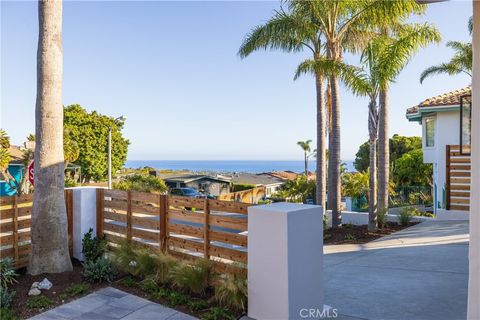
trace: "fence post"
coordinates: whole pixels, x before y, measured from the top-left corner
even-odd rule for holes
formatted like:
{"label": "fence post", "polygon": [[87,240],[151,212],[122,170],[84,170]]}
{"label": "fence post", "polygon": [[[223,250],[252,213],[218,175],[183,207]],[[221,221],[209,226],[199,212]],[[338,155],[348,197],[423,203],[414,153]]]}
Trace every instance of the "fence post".
{"label": "fence post", "polygon": [[209,250],[209,246],[210,242],[209,237],[209,218],[210,214],[209,203],[209,199],[205,197],[204,210],[204,258],[209,259],[210,259]]}
{"label": "fence post", "polygon": [[159,242],[159,247],[161,252],[165,252],[166,250],[167,232],[167,221],[166,217],[168,208],[168,204],[167,195],[159,195],[159,221],[160,225]]}
{"label": "fence post", "polygon": [[72,190],[65,189],[64,192],[66,208],[67,218],[68,240],[68,244],[70,256],[72,257],[73,255],[73,194]]}
{"label": "fence post", "polygon": [[104,221],[104,188],[100,188],[96,190],[96,233],[97,237],[103,237],[104,235],[103,223]]}
{"label": "fence post", "polygon": [[[451,150],[451,146],[450,145],[446,145],[446,204],[445,206],[447,210],[450,210],[450,198],[451,180],[450,173],[451,161],[450,154]],[[434,204],[434,208],[436,208],[437,204],[435,202]]]}
{"label": "fence post", "polygon": [[19,264],[19,258],[18,237],[18,196],[16,195],[14,196],[13,205],[14,212],[13,219],[13,239],[14,257],[15,265],[18,266]]}
{"label": "fence post", "polygon": [[131,191],[128,191],[127,196],[127,241],[130,242],[132,237],[132,214],[131,195]]}

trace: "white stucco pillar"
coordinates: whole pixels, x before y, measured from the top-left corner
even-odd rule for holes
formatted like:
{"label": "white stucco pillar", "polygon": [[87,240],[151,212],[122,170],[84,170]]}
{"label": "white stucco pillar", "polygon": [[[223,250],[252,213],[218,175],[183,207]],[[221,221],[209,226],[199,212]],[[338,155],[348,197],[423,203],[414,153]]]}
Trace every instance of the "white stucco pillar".
{"label": "white stucco pillar", "polygon": [[84,258],[82,252],[82,241],[84,234],[88,232],[91,227],[93,230],[93,235],[96,235],[96,190],[99,188],[93,187],[78,187],[74,188],[69,188],[73,190],[73,228],[72,232],[73,248],[73,257],[83,262]]}
{"label": "white stucco pillar", "polygon": [[473,61],[472,100],[472,138],[471,145],[472,143],[471,157],[472,165],[470,213],[470,232],[469,255],[469,280],[468,303],[468,313],[467,318],[470,320],[476,320],[480,319],[480,0],[473,0],[473,7],[474,26],[473,39]]}
{"label": "white stucco pillar", "polygon": [[290,203],[273,203],[275,204],[248,207],[248,317],[259,320],[271,319],[280,320],[284,319],[319,318],[324,309],[323,303],[324,297],[323,274],[323,209],[319,206]]}

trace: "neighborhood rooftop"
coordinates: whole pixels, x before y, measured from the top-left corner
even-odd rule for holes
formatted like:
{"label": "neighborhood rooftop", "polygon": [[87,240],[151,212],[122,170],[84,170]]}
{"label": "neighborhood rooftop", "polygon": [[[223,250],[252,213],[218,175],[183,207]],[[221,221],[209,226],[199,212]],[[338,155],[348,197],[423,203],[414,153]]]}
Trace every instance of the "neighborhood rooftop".
{"label": "neighborhood rooftop", "polygon": [[419,113],[420,109],[432,107],[455,106],[460,106],[460,100],[462,96],[471,95],[471,86],[467,86],[467,87],[459,89],[438,95],[427,99],[423,101],[417,105],[407,109],[407,116]]}

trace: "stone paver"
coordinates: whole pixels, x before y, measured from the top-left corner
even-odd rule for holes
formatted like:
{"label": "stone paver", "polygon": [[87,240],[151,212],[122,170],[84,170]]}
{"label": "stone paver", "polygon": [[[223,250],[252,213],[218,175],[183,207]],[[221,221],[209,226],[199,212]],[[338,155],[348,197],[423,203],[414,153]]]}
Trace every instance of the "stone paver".
{"label": "stone paver", "polygon": [[325,303],[337,309],[342,319],[378,319],[447,320],[466,319],[468,272],[468,222],[450,221],[429,221],[414,226],[391,235],[363,245],[326,246],[324,259]]}
{"label": "stone paver", "polygon": [[115,319],[136,320],[195,320],[196,318],[158,304],[111,287],[107,287],[81,298],[35,316],[29,319],[36,320],[109,320]]}

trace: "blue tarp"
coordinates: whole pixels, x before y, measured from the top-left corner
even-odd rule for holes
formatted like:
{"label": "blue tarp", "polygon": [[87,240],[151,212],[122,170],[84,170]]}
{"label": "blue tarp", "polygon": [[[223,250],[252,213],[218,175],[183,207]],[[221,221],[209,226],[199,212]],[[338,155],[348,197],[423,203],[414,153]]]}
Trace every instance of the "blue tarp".
{"label": "blue tarp", "polygon": [[[24,173],[24,166],[22,165],[9,165],[8,170],[10,174],[14,177],[16,181],[21,181],[22,177]],[[0,181],[0,195],[3,196],[8,196],[15,195],[16,191],[9,186],[6,182],[2,181],[1,183]]]}

